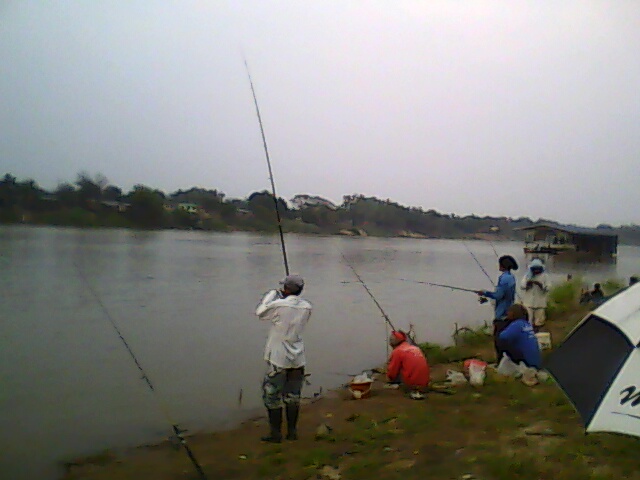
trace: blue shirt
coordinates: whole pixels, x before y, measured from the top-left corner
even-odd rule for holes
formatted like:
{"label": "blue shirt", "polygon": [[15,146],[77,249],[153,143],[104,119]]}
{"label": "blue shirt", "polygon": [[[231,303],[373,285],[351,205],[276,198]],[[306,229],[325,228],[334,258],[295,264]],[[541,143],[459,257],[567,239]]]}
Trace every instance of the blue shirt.
{"label": "blue shirt", "polygon": [[515,363],[523,361],[528,367],[541,368],[541,357],[538,342],[532,327],[528,321],[524,319],[518,319],[510,323],[498,336],[498,341],[500,348],[504,350]]}
{"label": "blue shirt", "polygon": [[508,308],[513,305],[516,292],[516,281],[514,276],[508,271],[503,272],[499,278],[495,292],[485,291],[483,295],[494,300],[495,300],[495,319],[503,319],[506,315]]}

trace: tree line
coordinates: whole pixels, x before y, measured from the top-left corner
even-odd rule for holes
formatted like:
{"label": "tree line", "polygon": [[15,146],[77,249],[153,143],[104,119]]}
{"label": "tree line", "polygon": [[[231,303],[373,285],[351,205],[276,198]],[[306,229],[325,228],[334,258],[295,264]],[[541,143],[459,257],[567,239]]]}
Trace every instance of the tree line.
{"label": "tree line", "polygon": [[[0,222],[87,227],[117,227],[155,229],[169,228],[226,231],[238,230],[271,232],[277,229],[274,208],[274,197],[267,191],[254,192],[244,199],[229,199],[222,191],[195,187],[166,194],[160,190],[138,183],[127,193],[100,174],[93,176],[81,171],[74,182],[62,182],[52,191],[43,190],[32,178],[20,181],[8,172],[0,181]],[[523,238],[517,229],[535,223],[528,217],[517,218],[446,214],[434,210],[403,206],[390,200],[356,194],[344,196],[341,205],[335,205],[317,196],[320,201],[292,208],[284,198],[277,199],[284,230],[288,232],[326,234],[363,234],[379,236],[415,236],[453,238],[490,236],[505,239]],[[640,227],[632,225],[616,228],[622,242],[640,244]],[[603,224],[601,228],[612,228]]]}

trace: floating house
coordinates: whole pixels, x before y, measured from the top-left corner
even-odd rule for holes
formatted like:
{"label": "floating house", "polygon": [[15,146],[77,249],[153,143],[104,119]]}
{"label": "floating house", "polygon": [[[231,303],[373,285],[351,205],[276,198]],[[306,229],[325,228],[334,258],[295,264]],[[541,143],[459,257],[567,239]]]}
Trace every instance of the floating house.
{"label": "floating house", "polygon": [[612,230],[604,228],[595,229],[571,226],[557,225],[546,223],[541,223],[517,229],[525,232],[525,253],[567,254],[571,253],[575,255],[603,258],[615,258],[617,254],[618,237]]}

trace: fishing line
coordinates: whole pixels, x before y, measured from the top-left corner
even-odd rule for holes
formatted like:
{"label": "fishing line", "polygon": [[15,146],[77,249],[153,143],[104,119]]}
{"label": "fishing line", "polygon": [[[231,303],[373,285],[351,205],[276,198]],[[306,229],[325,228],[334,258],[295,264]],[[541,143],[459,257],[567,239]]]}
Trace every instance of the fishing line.
{"label": "fishing line", "polygon": [[473,252],[472,252],[464,241],[462,241],[462,243],[466,249],[475,261],[476,263],[484,274],[489,280],[492,286],[495,288],[495,284],[490,276],[479,261]]}
{"label": "fishing line", "polygon": [[172,420],[167,406],[156,392],[155,388],[129,344],[126,340],[120,329],[96,290],[95,290],[79,265],[74,263],[81,278],[83,283],[92,295],[117,334],[138,369],[142,375],[141,379],[143,380],[154,395],[160,410],[170,424],[174,433],[180,444],[184,449],[198,474],[202,480],[208,480],[195,456],[186,441],[183,434],[187,430],[181,430],[176,422]]}
{"label": "fishing line", "polygon": [[243,55],[244,62],[252,93],[257,116],[263,143],[264,150],[267,164],[272,191],[274,204],[282,251],[286,275],[289,275],[289,268],[284,237],[280,212],[279,213],[278,201],[272,168],[269,155],[266,138],[256,95],[247,60]]}
{"label": "fishing line", "polygon": [[392,331],[396,331],[396,330],[390,319],[382,307],[379,303],[363,280],[352,265],[349,262],[343,254],[342,258],[346,264],[352,271],[360,283],[379,309],[388,325],[391,327]]}
{"label": "fishing line", "polygon": [[489,240],[490,245],[492,248],[495,255],[498,260],[499,258],[499,256],[497,252],[493,243]]}

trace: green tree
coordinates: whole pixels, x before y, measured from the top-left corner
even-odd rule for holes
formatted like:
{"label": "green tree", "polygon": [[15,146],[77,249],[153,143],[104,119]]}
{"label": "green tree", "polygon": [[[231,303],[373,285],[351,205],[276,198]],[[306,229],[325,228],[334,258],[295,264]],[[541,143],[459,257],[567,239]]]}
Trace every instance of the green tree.
{"label": "green tree", "polygon": [[10,208],[14,206],[17,202],[17,188],[16,177],[8,173],[0,181],[0,208]]}
{"label": "green tree", "polygon": [[181,208],[176,208],[171,214],[171,222],[174,227],[181,228],[194,228],[198,223],[198,218],[196,214],[192,214]]}
{"label": "green tree", "polygon": [[76,184],[78,188],[77,192],[80,205],[84,208],[94,208],[96,203],[102,199],[102,190],[106,185],[106,178],[99,174],[93,180],[87,172],[80,172],[77,177]]}
{"label": "green tree", "polygon": [[71,208],[78,205],[79,201],[77,192],[73,185],[66,183],[60,183],[57,187],[54,193],[55,197],[62,206],[67,208]]}
{"label": "green tree", "polygon": [[[268,191],[264,190],[264,191],[252,193],[248,198],[248,208],[259,220],[267,222],[275,222],[275,207],[274,196]],[[284,219],[292,218],[291,212],[287,206],[286,202],[280,196],[277,202],[279,215]]]}
{"label": "green tree", "polygon": [[165,222],[165,214],[163,198],[159,193],[143,185],[135,185],[133,189],[128,195],[130,204],[129,217],[136,225],[146,228],[159,228],[164,226]]}
{"label": "green tree", "polygon": [[104,188],[102,196],[104,200],[113,201],[119,201],[122,195],[122,190],[118,187],[113,185],[109,185]]}
{"label": "green tree", "polygon": [[34,179],[29,179],[22,182],[20,182],[16,185],[17,191],[18,204],[22,209],[30,211],[39,210],[41,199],[45,192],[37,184]]}

